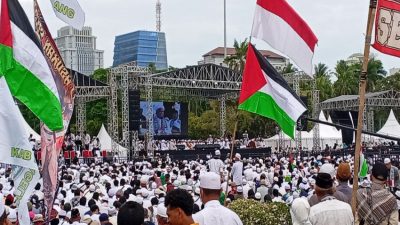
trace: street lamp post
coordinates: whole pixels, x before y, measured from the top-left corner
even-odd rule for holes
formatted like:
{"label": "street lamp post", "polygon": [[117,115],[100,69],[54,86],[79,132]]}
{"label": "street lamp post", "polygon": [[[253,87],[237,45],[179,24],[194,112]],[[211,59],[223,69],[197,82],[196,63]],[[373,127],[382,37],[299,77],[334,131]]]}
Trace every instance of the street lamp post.
{"label": "street lamp post", "polygon": [[226,35],[226,0],[224,0],[224,60],[227,56],[227,47],[226,42],[227,44]]}

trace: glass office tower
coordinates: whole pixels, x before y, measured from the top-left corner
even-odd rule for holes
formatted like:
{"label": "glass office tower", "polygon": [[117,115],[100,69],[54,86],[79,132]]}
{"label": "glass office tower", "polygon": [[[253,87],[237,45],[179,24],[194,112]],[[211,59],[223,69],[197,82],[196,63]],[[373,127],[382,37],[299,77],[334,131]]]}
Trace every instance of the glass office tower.
{"label": "glass office tower", "polygon": [[165,33],[161,32],[145,31],[137,31],[117,36],[116,36],[114,45],[114,49],[113,66],[116,66],[125,63],[136,61],[138,66],[147,67],[150,63],[154,63],[158,70],[167,69],[168,67],[167,61],[166,42]]}

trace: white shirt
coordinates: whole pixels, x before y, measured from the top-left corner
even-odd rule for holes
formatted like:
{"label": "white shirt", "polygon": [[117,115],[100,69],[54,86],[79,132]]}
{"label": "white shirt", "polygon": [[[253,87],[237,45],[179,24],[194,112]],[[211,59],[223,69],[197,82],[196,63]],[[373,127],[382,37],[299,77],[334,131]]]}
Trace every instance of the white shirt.
{"label": "white shirt", "polygon": [[204,209],[197,213],[193,215],[193,220],[201,225],[243,225],[238,215],[229,209],[221,205],[219,201],[215,200],[213,200],[206,203]]}
{"label": "white shirt", "polygon": [[208,165],[211,173],[212,172],[217,173],[219,175],[222,168],[224,168],[224,164],[221,159],[217,159],[213,158],[208,161]]}
{"label": "white shirt", "polygon": [[232,172],[233,183],[234,181],[237,185],[241,185],[243,180],[243,174],[242,176],[243,170],[243,163],[239,161],[236,161],[233,165],[231,174]]}
{"label": "white shirt", "polygon": [[309,218],[311,223],[314,225],[350,225],[354,224],[354,219],[350,205],[344,202],[335,199],[325,200],[323,198],[321,202],[311,207],[310,214]]}

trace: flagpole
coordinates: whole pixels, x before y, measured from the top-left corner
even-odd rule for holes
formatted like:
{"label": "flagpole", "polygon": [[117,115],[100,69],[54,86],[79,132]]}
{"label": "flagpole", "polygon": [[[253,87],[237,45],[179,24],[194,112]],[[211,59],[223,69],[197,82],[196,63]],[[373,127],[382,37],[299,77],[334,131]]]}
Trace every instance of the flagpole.
{"label": "flagpole", "polygon": [[375,17],[377,0],[370,0],[370,3],[368,17],[366,32],[365,41],[364,51],[364,55],[362,67],[362,71],[360,75],[359,88],[359,105],[357,126],[356,137],[356,142],[354,162],[354,174],[353,183],[352,202],[352,207],[353,215],[356,216],[357,201],[356,197],[358,188],[358,175],[360,160],[361,138],[363,127],[363,116],[365,105],[365,95],[367,83],[367,74],[369,57],[373,24]]}

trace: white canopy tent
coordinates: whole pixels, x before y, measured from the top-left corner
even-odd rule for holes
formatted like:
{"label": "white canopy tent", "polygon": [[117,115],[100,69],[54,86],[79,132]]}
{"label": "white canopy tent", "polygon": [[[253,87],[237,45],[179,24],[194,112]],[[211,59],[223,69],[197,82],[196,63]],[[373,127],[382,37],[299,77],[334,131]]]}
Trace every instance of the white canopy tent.
{"label": "white canopy tent", "polygon": [[[101,150],[105,150],[108,152],[112,152],[112,140],[110,136],[106,130],[104,126],[104,124],[102,124],[102,126],[97,136],[98,140],[99,139],[101,146]],[[127,149],[118,144],[117,143],[117,147],[119,156],[123,157],[127,157]]]}
{"label": "white canopy tent", "polygon": [[[335,127],[330,126],[323,124],[319,124],[320,138],[320,145],[322,149],[327,143],[329,146],[333,146],[335,143],[339,145],[342,144],[342,138],[341,131],[336,129]],[[301,132],[301,140],[303,149],[307,150],[311,150],[313,147],[313,141],[314,127],[310,132],[304,131]],[[278,146],[279,136],[275,135],[265,140],[267,146],[271,146],[273,150]],[[283,148],[289,147],[290,148],[296,146],[295,141],[288,136],[283,133]],[[322,111],[319,116],[319,120],[327,122],[327,121]],[[328,121],[332,122],[329,116]]]}
{"label": "white canopy tent", "polygon": [[[377,133],[380,134],[395,137],[400,138],[400,125],[395,116],[393,110],[391,110],[387,120],[384,125]],[[382,138],[376,137],[370,137],[375,141],[381,142],[390,141],[390,140]]]}

